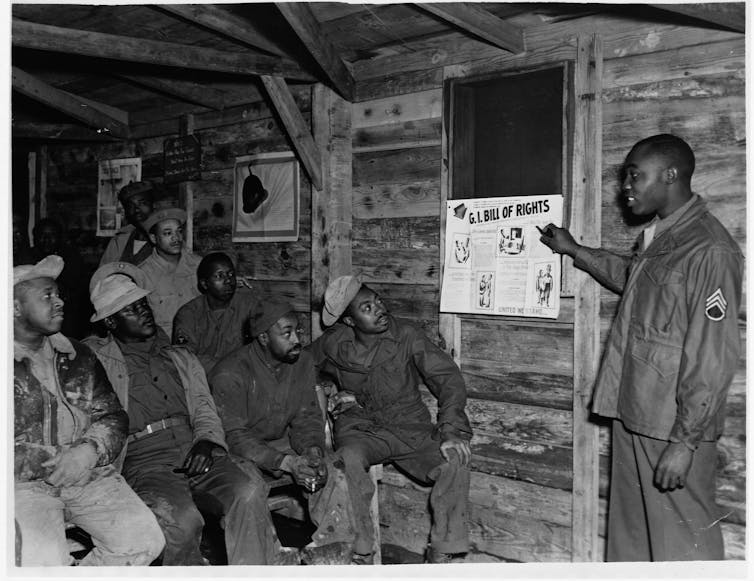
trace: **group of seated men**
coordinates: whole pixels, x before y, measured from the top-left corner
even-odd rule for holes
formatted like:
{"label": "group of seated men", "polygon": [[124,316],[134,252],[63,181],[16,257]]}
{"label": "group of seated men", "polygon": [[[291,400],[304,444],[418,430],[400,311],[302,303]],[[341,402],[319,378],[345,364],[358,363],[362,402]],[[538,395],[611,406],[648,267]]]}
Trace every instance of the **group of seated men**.
{"label": "group of seated men", "polygon": [[[92,276],[89,286],[93,317],[103,332],[79,342],[60,333],[64,307],[55,282],[65,265],[58,255],[14,268],[15,516],[18,565],[65,565],[74,562],[64,537],[67,523],[89,532],[94,548],[77,563],[81,565],[148,565],[157,559],[164,565],[207,565],[200,549],[205,514],[220,518],[229,565],[318,564],[373,563],[374,531],[369,509],[374,487],[367,470],[373,465],[390,462],[417,480],[431,486],[428,562],[458,562],[469,549],[466,526],[471,430],[465,411],[466,391],[458,366],[415,325],[390,315],[380,296],[351,274],[333,279],[325,292],[322,311],[323,335],[304,349],[297,315],[290,303],[261,299],[248,288],[239,288],[232,259],[220,252],[198,259],[183,248],[182,228],[186,213],[176,209],[140,211],[137,207],[146,190],[136,183],[137,194],[120,198],[133,224],[111,241],[120,245]],[[270,480],[287,474],[300,487],[316,530],[304,550],[281,546],[267,504]],[[334,446],[326,445],[325,417],[317,393],[327,377],[328,409],[333,420]],[[434,423],[418,389],[423,383],[438,400],[438,417]]]}

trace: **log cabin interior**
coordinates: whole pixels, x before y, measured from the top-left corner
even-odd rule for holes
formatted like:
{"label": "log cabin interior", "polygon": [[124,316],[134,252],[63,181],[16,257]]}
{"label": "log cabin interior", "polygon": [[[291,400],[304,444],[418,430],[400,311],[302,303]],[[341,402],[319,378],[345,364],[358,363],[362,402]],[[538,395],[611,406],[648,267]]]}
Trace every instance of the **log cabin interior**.
{"label": "log cabin interior", "polygon": [[[692,185],[745,251],[746,242],[745,3],[656,5],[527,3],[359,4],[289,3],[130,5],[16,4],[12,5],[12,208],[29,231],[40,218],[52,216],[64,224],[66,240],[80,251],[89,273],[95,270],[108,239],[97,235],[98,163],[105,160],[140,157],[142,178],[158,185],[161,203],[178,202],[190,215],[188,242],[199,255],[224,250],[261,296],[283,296],[293,302],[313,339],[322,333],[319,314],[328,279],[353,271],[384,296],[393,314],[416,321],[459,364],[468,388],[467,412],[474,430],[469,520],[472,562],[603,562],[611,447],[608,424],[589,414],[589,397],[618,298],[563,260],[558,319],[440,313],[446,199],[486,196],[564,194],[564,221],[584,244],[626,252],[641,228],[625,218],[619,196],[618,172],[631,144],[655,133],[676,133],[687,140],[697,155],[697,168]],[[298,238],[288,242],[233,242],[234,164],[239,156],[292,151],[300,165]],[[728,395],[725,433],[718,443],[717,490],[727,559],[745,559],[745,359],[743,355]],[[379,489],[381,541],[411,557],[422,552],[429,531],[428,491],[387,465]],[[193,135],[200,146],[197,171],[190,180],[167,179],[165,140]],[[746,326],[745,300],[738,318],[743,340]]]}

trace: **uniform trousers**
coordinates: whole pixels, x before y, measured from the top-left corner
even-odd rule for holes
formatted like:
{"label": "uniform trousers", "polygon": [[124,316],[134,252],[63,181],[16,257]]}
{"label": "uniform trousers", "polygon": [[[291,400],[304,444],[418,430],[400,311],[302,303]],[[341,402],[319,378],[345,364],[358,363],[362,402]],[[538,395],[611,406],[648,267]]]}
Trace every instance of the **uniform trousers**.
{"label": "uniform trousers", "polygon": [[719,522],[721,515],[715,501],[716,442],[701,442],[694,453],[691,467],[684,486],[671,491],[661,491],[653,484],[654,472],[660,457],[668,442],[644,436],[628,431],[620,420],[614,420],[612,434],[613,454],[607,537],[607,561],[652,561],[719,560],[724,558],[723,542]]}
{"label": "uniform trousers", "polygon": [[346,478],[354,515],[356,531],[354,551],[361,554],[371,553],[374,540],[373,527],[369,511],[374,486],[368,474],[369,466],[390,462],[422,483],[432,485],[429,501],[432,519],[430,533],[430,542],[433,550],[442,553],[466,553],[469,547],[468,532],[466,526],[470,476],[469,469],[456,460],[447,462],[440,453],[440,440],[433,437],[434,428],[431,424],[411,429],[407,437],[400,438],[387,427],[362,419],[354,421],[347,418],[339,418],[336,427],[336,452],[344,461]]}
{"label": "uniform trousers", "polygon": [[71,564],[73,559],[69,552],[65,535],[65,523],[74,524],[90,534],[94,548],[80,561],[79,565],[100,566],[149,565],[162,551],[165,541],[155,517],[112,466],[95,469],[95,478],[83,486],[54,487],[40,481],[15,483],[15,517],[17,532],[17,542],[20,546],[20,566],[58,566]]}
{"label": "uniform trousers", "polygon": [[122,475],[154,513],[165,535],[166,543],[162,565],[197,565],[206,564],[199,551],[204,521],[199,509],[222,517],[228,561],[230,565],[256,565],[267,564],[265,556],[273,551],[267,548],[278,540],[269,534],[271,523],[266,501],[268,489],[263,481],[254,481],[236,466],[227,455],[216,456],[208,473],[189,478],[172,470],[181,466],[192,445],[192,432],[189,426],[179,426],[162,430],[129,444]]}

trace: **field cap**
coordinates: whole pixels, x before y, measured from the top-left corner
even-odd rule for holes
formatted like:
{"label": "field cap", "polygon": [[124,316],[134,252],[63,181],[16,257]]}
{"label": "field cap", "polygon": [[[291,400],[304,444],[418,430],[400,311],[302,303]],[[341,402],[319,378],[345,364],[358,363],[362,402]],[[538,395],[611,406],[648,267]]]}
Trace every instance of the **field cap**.
{"label": "field cap", "polygon": [[90,298],[96,312],[89,321],[94,322],[99,321],[118,312],[122,309],[146,296],[151,292],[141,288],[128,276],[124,274],[113,274],[97,282],[92,290]]}
{"label": "field cap", "polygon": [[153,212],[142,224],[143,229],[148,233],[157,223],[171,219],[176,220],[183,225],[187,219],[187,215],[185,211],[179,208],[166,208],[168,209],[163,209]]}
{"label": "field cap", "polygon": [[335,323],[346,309],[350,303],[356,296],[362,284],[358,277],[351,275],[345,275],[337,278],[330,282],[324,294],[324,301],[322,313],[322,321],[325,326],[329,326]]}
{"label": "field cap", "polygon": [[282,317],[288,313],[295,311],[293,307],[290,303],[272,299],[268,301],[259,301],[255,306],[250,318],[250,329],[252,338],[255,338],[262,333],[266,332]]}
{"label": "field cap", "polygon": [[118,194],[118,198],[122,204],[135,195],[139,194],[148,193],[152,195],[153,191],[153,187],[151,183],[147,181],[139,181],[135,182],[132,182],[121,188]]}
{"label": "field cap", "polygon": [[118,261],[104,264],[95,271],[89,283],[89,291],[90,295],[98,282],[113,274],[123,274],[132,278],[139,287],[146,288],[147,284],[144,272],[136,266],[127,262]]}
{"label": "field cap", "polygon": [[54,255],[49,255],[33,265],[20,265],[13,268],[13,282],[14,286],[19,283],[31,280],[38,278],[47,277],[55,279],[60,275],[64,267],[64,261],[60,256]]}

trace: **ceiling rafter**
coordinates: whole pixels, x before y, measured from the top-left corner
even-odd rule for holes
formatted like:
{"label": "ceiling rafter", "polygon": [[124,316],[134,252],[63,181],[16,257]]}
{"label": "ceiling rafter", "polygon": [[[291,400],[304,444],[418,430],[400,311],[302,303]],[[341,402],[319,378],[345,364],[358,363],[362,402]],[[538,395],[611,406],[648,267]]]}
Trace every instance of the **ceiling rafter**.
{"label": "ceiling rafter", "polygon": [[352,101],[354,92],[354,80],[350,71],[339,55],[334,46],[330,43],[308,4],[301,2],[276,2],[277,7],[294,31],[323,70],[336,90],[348,101]]}
{"label": "ceiling rafter", "polygon": [[116,137],[106,133],[98,133],[95,129],[71,123],[46,123],[30,121],[20,121],[12,120],[12,134],[13,138],[29,139],[83,141],[115,141]]}
{"label": "ceiling rafter", "polygon": [[[98,107],[97,103],[88,99],[84,99],[73,94],[59,89],[16,67],[12,67],[12,88],[22,94],[66,114],[95,128],[99,131],[108,132],[115,137],[127,137],[129,133],[128,120],[128,113],[109,106]],[[122,119],[126,119],[125,124]]]}
{"label": "ceiling rafter", "polygon": [[745,32],[745,3],[741,2],[735,3],[707,3],[685,4],[652,4],[653,7],[667,11],[685,15],[707,22],[718,25],[740,32]]}
{"label": "ceiling rafter", "polygon": [[314,188],[321,191],[323,182],[321,161],[322,157],[319,149],[315,142],[308,125],[295,102],[294,98],[283,78],[264,75],[260,77],[276,111],[280,117],[288,135],[312,182]]}
{"label": "ceiling rafter", "polygon": [[280,48],[265,38],[255,27],[253,23],[245,21],[243,25],[239,23],[238,17],[219,7],[211,4],[172,4],[168,5],[158,5],[157,8],[178,16],[248,45],[268,52],[278,56],[285,56]]}
{"label": "ceiling rafter", "polygon": [[134,83],[150,89],[165,93],[184,101],[197,104],[215,110],[222,110],[226,107],[225,92],[210,86],[201,85],[193,82],[170,79],[149,75],[117,74],[116,76],[130,83]]}
{"label": "ceiling rafter", "polygon": [[522,29],[501,19],[479,6],[465,3],[417,3],[416,6],[431,13],[440,18],[490,43],[514,54],[525,52],[524,34]]}
{"label": "ceiling rafter", "polygon": [[132,62],[137,62],[174,67],[250,75],[273,74],[299,80],[311,81],[315,80],[313,76],[303,71],[292,61],[278,57],[237,52],[230,52],[190,45],[59,27],[14,19],[12,23],[12,42],[14,46]]}

